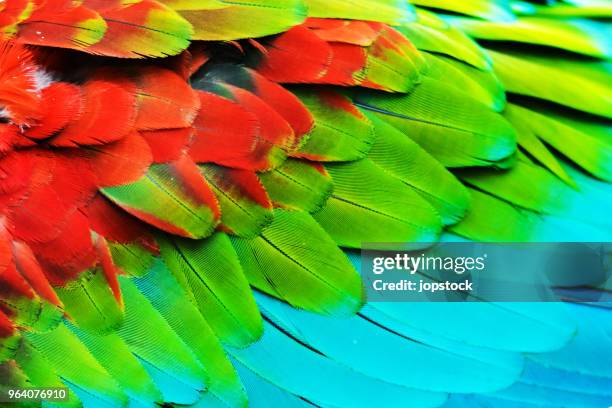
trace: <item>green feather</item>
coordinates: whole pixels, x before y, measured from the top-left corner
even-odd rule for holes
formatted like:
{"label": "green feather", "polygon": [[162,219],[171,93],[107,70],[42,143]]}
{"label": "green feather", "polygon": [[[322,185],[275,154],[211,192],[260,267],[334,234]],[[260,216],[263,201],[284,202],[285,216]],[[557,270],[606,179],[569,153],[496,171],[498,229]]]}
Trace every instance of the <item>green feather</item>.
{"label": "green feather", "polygon": [[491,70],[492,66],[490,58],[487,54],[477,43],[464,33],[458,29],[449,25],[434,14],[422,10],[418,10],[418,14],[419,18],[417,22],[404,24],[396,28],[402,33],[420,50],[446,55],[467,63],[481,70]]}
{"label": "green feather", "polygon": [[460,178],[469,184],[480,190],[507,201],[514,205],[542,213],[560,213],[570,203],[576,192],[544,168],[519,161],[510,169],[501,171],[493,169],[467,169],[459,172]]}
{"label": "green feather", "polygon": [[320,161],[346,161],[359,159],[365,157],[370,148],[374,138],[374,132],[371,122],[344,96],[331,91],[319,92],[297,90],[293,90],[312,114],[315,120],[315,124],[312,130],[306,137],[306,141],[299,150],[298,156]]}
{"label": "green feather", "polygon": [[509,0],[472,0],[468,1],[464,0],[411,0],[411,3],[419,6],[443,10],[455,13],[463,14],[480,18],[487,20],[500,21],[512,21],[514,17],[509,4]]}
{"label": "green feather", "polygon": [[471,36],[482,40],[511,41],[553,47],[598,58],[612,58],[612,31],[606,23],[584,20],[557,20],[548,18],[532,17],[524,17],[515,21],[509,22],[489,22],[480,20],[460,18],[451,20],[453,24]]}
{"label": "green feather", "polygon": [[529,122],[529,118],[522,114],[524,109],[513,104],[509,104],[506,109],[504,115],[510,122],[516,130],[517,140],[521,148],[527,152],[542,165],[558,177],[569,185],[575,187],[575,183],[551,152],[536,135]]}
{"label": "green feather", "polygon": [[448,229],[452,232],[472,240],[488,242],[528,242],[531,238],[538,221],[536,215],[525,210],[518,209],[508,203],[476,190],[470,189],[471,199],[471,207],[466,217],[459,223]]}
{"label": "green feather", "polygon": [[364,71],[364,79],[372,83],[376,84],[376,88],[387,91],[405,93],[411,90],[420,83],[422,73],[426,68],[426,64],[421,52],[411,43],[406,41],[398,41],[399,33],[393,32],[388,28],[384,28],[378,40],[373,43],[367,50],[367,56],[366,65]]}
{"label": "green feather", "polygon": [[203,390],[208,380],[206,372],[194,354],[181,338],[173,330],[151,303],[138,289],[131,278],[119,277],[120,283],[125,302],[126,311],[124,324],[116,332],[127,345],[132,353],[140,359],[149,363],[159,370],[167,374],[186,385],[197,390]]}
{"label": "green feather", "polygon": [[272,224],[263,231],[260,237],[253,239],[231,238],[249,282],[255,287],[296,307],[323,314],[344,316],[354,314],[362,306],[363,298],[360,278],[346,257],[333,241],[308,213],[282,210],[277,209]]}
{"label": "green feather", "polygon": [[175,10],[179,11],[190,10],[211,10],[229,7],[223,0],[156,0],[159,2]]}
{"label": "green feather", "polygon": [[414,10],[408,1],[402,0],[336,0],[332,2],[325,0],[304,0],[308,6],[308,13],[309,17],[325,18],[334,18],[376,21],[392,24],[397,24],[406,21],[412,21],[415,17]]}
{"label": "green feather", "polygon": [[[201,172],[213,190],[218,200],[221,211],[221,223],[233,234],[245,237],[252,237],[258,235],[262,228],[271,222],[272,216],[272,210],[268,202],[262,203],[261,198],[256,195],[261,189],[263,193],[263,186],[246,186],[234,177],[237,171],[212,164],[204,164],[199,166]],[[253,183],[257,183],[255,174]],[[267,196],[264,201],[268,201]]]}
{"label": "green feather", "polygon": [[0,301],[0,305],[6,310],[10,311],[11,315],[11,320],[15,326],[27,328],[32,330],[43,331],[55,327],[60,322],[63,317],[64,311],[60,308],[52,304],[36,295],[31,298],[23,296],[10,296],[4,296]]}
{"label": "green feather", "polygon": [[[17,348],[16,346],[14,358],[16,362],[27,377],[29,382],[28,387],[43,388],[66,388],[67,386],[59,377],[55,370],[46,358],[37,350],[30,345],[25,339],[22,338]],[[81,403],[75,393],[70,389],[68,389],[68,400],[61,403],[61,407],[80,407]],[[6,379],[1,373],[3,383]]]}
{"label": "green feather", "polygon": [[162,401],[162,396],[155,384],[149,376],[136,357],[132,354],[124,341],[115,332],[104,335],[96,335],[71,326],[72,330],[105,370],[109,373],[121,388],[130,398],[146,404],[152,404]]}
{"label": "green feather", "polygon": [[190,240],[174,238],[159,239],[163,259],[167,266],[186,291],[191,294],[202,314],[223,343],[238,347],[243,347],[257,340],[262,332],[262,320],[239,262],[228,237],[223,233],[219,232],[205,240]]}
{"label": "green feather", "polygon": [[149,270],[153,264],[155,257],[152,253],[137,243],[129,243],[125,244],[110,242],[109,240],[108,244],[114,265],[122,271],[131,276],[139,277],[145,275]]}
{"label": "green feather", "polygon": [[471,97],[486,105],[491,109],[500,112],[505,108],[506,100],[505,89],[493,72],[479,70],[453,59],[424,52],[429,68],[425,74],[425,76],[444,83],[458,91],[462,92]]}
{"label": "green feather", "polygon": [[301,210],[308,212],[314,212],[322,208],[333,190],[333,184],[329,175],[322,166],[314,165],[308,162],[292,159],[288,159],[283,165],[271,171],[260,173],[259,177],[275,206],[287,209]]}
{"label": "green feather", "polygon": [[516,148],[516,143],[514,131],[507,121],[500,115],[492,111],[486,105],[447,85],[440,81],[427,78],[412,92],[406,95],[393,95],[363,91],[355,94],[355,99],[358,106],[374,112],[380,117],[413,139],[446,167],[489,166],[502,161],[512,155]]}
{"label": "green feather", "polygon": [[146,175],[136,182],[125,185],[104,188],[100,191],[109,199],[140,218],[172,232],[195,238],[202,238],[211,234],[218,221],[213,210],[209,205],[195,196],[189,187],[183,185],[183,181],[176,175],[174,170],[170,165],[158,164],[150,167]]}
{"label": "green feather", "polygon": [[216,335],[179,283],[167,269],[161,261],[157,260],[154,266],[147,275],[134,281],[137,287],[160,313],[171,327],[195,355],[208,374],[209,380],[209,386],[208,390],[232,407],[246,406],[247,399],[246,394],[232,365],[225,353]]}
{"label": "green feather", "polygon": [[537,7],[535,11],[538,15],[556,17],[580,17],[603,18],[612,18],[612,4],[607,0],[582,0],[573,2],[576,4],[557,3],[546,6]]}
{"label": "green feather", "polygon": [[570,119],[568,115],[563,116],[551,110],[539,112],[516,105],[512,105],[512,111],[520,116],[526,126],[541,139],[584,169],[595,176],[612,183],[612,144],[610,136],[610,126],[590,123],[577,119]]}
{"label": "green feather", "polygon": [[43,333],[28,332],[26,336],[28,341],[36,351],[45,356],[49,364],[62,379],[78,386],[89,394],[112,406],[125,406],[128,401],[128,396],[122,391],[121,387],[90,352],[84,344],[64,325],[58,325],[54,330]]}
{"label": "green feather", "polygon": [[184,10],[179,13],[193,25],[195,33],[193,39],[197,40],[216,41],[232,40],[261,37],[283,32],[303,22],[306,17],[307,8],[302,0],[241,0],[235,1],[219,0],[228,7],[202,10]]}
{"label": "green feather", "polygon": [[79,327],[97,333],[106,333],[114,330],[122,324],[123,320],[123,311],[115,298],[101,269],[98,267],[83,272],[79,278],[66,284],[64,287],[55,288],[56,293],[63,303],[68,316],[73,319]]}
{"label": "green feather", "polygon": [[21,337],[18,332],[14,332],[14,334],[8,337],[4,337],[0,342],[0,368],[4,362],[13,358],[14,352],[18,345],[21,340]]}
{"label": "green feather", "polygon": [[[326,166],[334,182],[334,191],[326,206],[313,216],[338,244],[347,247],[360,248],[364,242],[436,242],[442,223],[440,217],[431,205],[411,187],[384,171],[369,159],[354,162],[330,165]],[[392,167],[390,161],[387,166]]]}
{"label": "green feather", "polygon": [[489,51],[494,60],[495,71],[508,91],[514,93],[547,100],[579,110],[606,117],[612,118],[612,95],[609,85],[612,81],[612,64],[610,63],[563,59],[553,57],[537,56],[525,53]]}
{"label": "green feather", "polygon": [[463,185],[435,159],[405,135],[385,122],[377,118],[372,114],[368,114],[375,126],[377,137],[368,157],[376,165],[411,188],[429,202],[441,216],[444,223],[449,224],[455,223],[461,219],[469,205],[469,196]]}

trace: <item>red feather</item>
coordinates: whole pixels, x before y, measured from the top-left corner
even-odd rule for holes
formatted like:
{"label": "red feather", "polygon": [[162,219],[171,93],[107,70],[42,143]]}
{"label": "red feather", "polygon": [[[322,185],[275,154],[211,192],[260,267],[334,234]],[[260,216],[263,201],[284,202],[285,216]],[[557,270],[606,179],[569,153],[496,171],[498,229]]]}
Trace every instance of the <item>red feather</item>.
{"label": "red feather", "polygon": [[[124,58],[140,57],[140,55],[132,50],[136,45],[136,50],[146,50],[151,47],[151,32],[159,30],[158,26],[152,29],[146,26],[150,19],[154,21],[156,17],[172,15],[172,11],[160,2],[152,0],[141,0],[137,2],[129,2],[112,0],[108,2],[96,0],[87,3],[96,6],[106,22],[108,26],[103,38],[98,42],[88,48],[86,52],[102,55]],[[168,52],[178,53],[183,50],[168,50]]]}
{"label": "red feather", "polygon": [[13,324],[6,314],[0,309],[0,338],[5,338],[10,337],[15,334],[15,328]]}
{"label": "red feather", "polygon": [[123,301],[117,275],[118,275],[118,271],[113,262],[106,240],[100,236],[96,236],[94,245],[98,255],[101,268],[109,287],[111,290],[115,299],[120,306],[123,307]]}
{"label": "red feather", "polygon": [[14,152],[4,157],[0,158],[0,195],[6,195],[21,191],[30,185],[33,174],[35,158],[33,155],[21,153]]}
{"label": "red feather", "polygon": [[91,147],[88,157],[91,167],[95,174],[98,187],[107,187],[125,184],[136,181],[144,175],[151,164],[153,159],[151,150],[146,142],[137,132],[134,132],[121,140],[111,144],[99,147]]}
{"label": "red feather", "polygon": [[214,162],[218,164],[242,168],[250,168],[267,167],[260,163],[262,159],[253,157],[254,145],[258,144],[259,122],[257,117],[236,103],[230,100],[209,92],[198,92],[201,103],[201,110],[194,123],[195,134],[193,142],[189,150],[189,155],[197,162]]}
{"label": "red feather", "polygon": [[164,163],[176,160],[183,155],[192,141],[194,130],[190,128],[175,129],[148,131],[141,131],[140,133],[151,149],[154,163]]}
{"label": "red feather", "polygon": [[0,123],[0,155],[6,154],[13,148],[17,141],[20,136],[18,127],[13,125],[5,124]]}
{"label": "red feather", "polygon": [[294,132],[285,119],[274,109],[261,99],[250,92],[230,85],[226,85],[235,100],[248,111],[253,113],[260,120],[260,136],[264,139],[273,144],[281,147],[287,149],[292,145],[294,138]]}
{"label": "red feather", "polygon": [[32,62],[32,53],[23,46],[10,42],[0,41],[0,107],[7,109],[11,122],[20,125],[30,125],[35,123],[40,118],[40,114],[38,104],[38,97],[36,93],[36,83],[34,74],[36,69]]}
{"label": "red feather", "polygon": [[321,39],[305,26],[297,26],[280,35],[266,47],[266,52],[257,70],[263,75],[275,82],[296,83],[311,83],[325,75],[332,61],[333,53],[331,46],[325,41]]}
{"label": "red feather", "polygon": [[9,219],[11,223],[9,227],[13,236],[28,243],[41,242],[46,242],[55,238],[60,234],[62,225],[66,222],[67,215],[66,208],[52,186],[48,184],[40,186],[34,187],[30,190],[28,196],[19,205],[12,208],[9,214]]}
{"label": "red feather", "polygon": [[[19,26],[18,37],[19,41],[29,44],[47,46],[74,48],[84,48],[92,44],[98,36],[92,37],[81,35],[92,28],[82,24],[90,20],[99,20],[103,24],[98,13],[81,5],[74,5],[75,2],[67,0],[46,1],[43,5],[36,8],[26,21]],[[79,37],[79,41],[74,40]]]}
{"label": "red feather", "polygon": [[96,181],[96,177],[92,169],[90,164],[78,149],[66,149],[50,156],[47,160],[52,171],[53,178],[50,184],[62,201],[68,211],[72,211],[84,205],[93,197],[97,190]]}
{"label": "red feather", "polygon": [[365,79],[365,72],[367,61],[367,50],[359,46],[342,43],[331,43],[333,54],[332,62],[327,72],[319,79],[315,82],[340,85],[355,85],[361,82]]}
{"label": "red feather", "polygon": [[190,156],[197,162],[211,162],[221,165],[249,170],[263,170],[273,167],[283,160],[286,156],[281,145],[290,143],[293,136],[292,130],[280,115],[258,98],[245,91],[232,87],[231,90],[238,101],[233,101],[208,92],[199,92],[202,105],[201,110],[193,125],[196,131],[193,143],[189,151]]}
{"label": "red feather", "polygon": [[338,42],[363,46],[369,46],[374,42],[379,34],[381,24],[374,24],[361,21],[349,20],[327,19],[310,18],[304,23],[308,28],[312,29],[315,34],[320,38],[328,42]]}
{"label": "red feather", "polygon": [[62,129],[72,120],[78,116],[81,108],[81,91],[77,86],[61,82],[55,82],[42,90],[40,103],[41,117],[37,125],[26,130],[25,135],[30,138],[35,139],[45,139]]}
{"label": "red feather", "polygon": [[198,203],[202,203],[209,207],[213,212],[214,222],[218,221],[221,215],[217,199],[211,188],[201,174],[195,162],[188,155],[184,155],[182,158],[169,164],[171,170],[175,176],[178,184],[188,197]]}
{"label": "red feather", "polygon": [[301,140],[301,136],[307,134],[311,130],[314,123],[314,119],[308,110],[296,96],[283,87],[275,83],[270,81],[256,72],[246,68],[242,68],[248,75],[250,87],[246,87],[241,84],[232,82],[230,78],[227,82],[245,89],[252,92],[261,99],[283,117],[290,125],[293,129],[296,138],[292,145],[297,146]]}
{"label": "red feather", "polygon": [[74,211],[69,217],[59,235],[52,240],[47,242],[30,244],[45,274],[53,286],[63,286],[68,282],[77,278],[81,272],[94,266],[98,260],[98,256],[92,242],[91,237],[88,220],[80,211]]}
{"label": "red feather", "polygon": [[137,129],[145,130],[181,128],[190,126],[197,114],[200,104],[197,94],[182,77],[170,70],[154,67],[148,67],[137,71],[138,97],[139,109],[135,125]]}
{"label": "red feather", "polygon": [[51,303],[59,307],[62,307],[62,303],[55,292],[44,274],[33,253],[29,247],[25,244],[17,241],[13,242],[13,254],[16,267],[20,274],[24,277],[39,296]]}
{"label": "red feather", "polygon": [[17,270],[13,262],[10,262],[0,275],[0,304],[3,298],[10,299],[24,297],[29,299],[33,299],[37,296],[32,288],[24,278]]}
{"label": "red feather", "polygon": [[112,81],[106,80],[91,80],[85,84],[82,91],[83,96],[79,115],[56,137],[51,140],[51,145],[67,147],[82,145],[104,144],[119,140],[127,135],[133,128],[136,115],[136,104],[134,95],[136,91],[135,85],[127,80],[116,79]]}
{"label": "red feather", "polygon": [[137,219],[131,216],[113,204],[106,198],[98,194],[89,204],[89,205],[81,210],[90,222],[91,229],[102,236],[111,241],[125,244],[129,243],[138,242],[148,247],[155,247],[155,241],[148,226]]}

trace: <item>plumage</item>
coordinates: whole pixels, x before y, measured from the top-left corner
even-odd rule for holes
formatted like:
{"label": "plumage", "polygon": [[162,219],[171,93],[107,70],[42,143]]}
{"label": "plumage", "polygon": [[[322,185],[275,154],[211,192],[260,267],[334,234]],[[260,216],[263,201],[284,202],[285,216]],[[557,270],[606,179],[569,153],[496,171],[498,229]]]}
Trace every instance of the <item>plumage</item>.
{"label": "plumage", "polygon": [[0,393],[11,387],[69,387],[69,399],[57,406],[93,407],[398,406],[601,406],[609,396],[609,358],[591,351],[610,348],[609,307],[604,303],[577,305],[571,302],[605,293],[609,285],[584,272],[550,278],[568,296],[563,303],[452,302],[369,302],[360,274],[359,249],[371,242],[417,243],[424,247],[438,241],[525,242],[610,240],[612,195],[610,7],[600,0],[510,2],[503,0],[444,1],[194,0],[0,0]]}

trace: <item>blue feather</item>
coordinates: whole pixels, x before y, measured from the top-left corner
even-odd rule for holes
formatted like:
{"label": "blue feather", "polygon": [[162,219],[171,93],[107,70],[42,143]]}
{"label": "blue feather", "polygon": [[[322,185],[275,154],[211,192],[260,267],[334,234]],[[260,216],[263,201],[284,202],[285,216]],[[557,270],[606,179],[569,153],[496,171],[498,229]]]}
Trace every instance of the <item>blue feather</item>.
{"label": "blue feather", "polygon": [[391,384],[359,373],[350,368],[328,358],[316,350],[309,347],[295,338],[289,333],[280,329],[274,323],[264,321],[264,336],[256,343],[245,349],[228,348],[228,352],[237,360],[256,374],[279,387],[321,406],[350,407],[354,408],[378,406],[391,407],[405,407],[406,401],[410,401],[412,407],[436,407],[444,402],[447,394],[415,390]]}

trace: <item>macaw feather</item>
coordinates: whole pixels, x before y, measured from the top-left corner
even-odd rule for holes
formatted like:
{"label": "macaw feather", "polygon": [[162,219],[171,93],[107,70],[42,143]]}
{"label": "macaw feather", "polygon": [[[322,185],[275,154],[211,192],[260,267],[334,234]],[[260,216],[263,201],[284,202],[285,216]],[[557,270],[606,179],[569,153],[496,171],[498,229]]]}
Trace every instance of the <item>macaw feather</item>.
{"label": "macaw feather", "polygon": [[512,105],[512,113],[517,117],[540,139],[560,152],[592,175],[608,182],[612,181],[612,143],[610,143],[610,126],[606,123],[590,123],[578,118],[574,118],[570,115],[563,115],[553,110],[538,110]]}
{"label": "macaw feather", "polygon": [[102,334],[110,332],[116,329],[122,324],[124,315],[123,305],[118,302],[101,267],[97,267],[84,272],[78,279],[67,284],[63,287],[56,288],[56,292],[64,305],[64,309],[70,318],[81,328]]}
{"label": "macaw feather", "polygon": [[[144,366],[150,376],[157,380],[151,373],[150,366],[154,366],[157,371],[173,377],[178,384],[194,390],[203,390],[208,382],[207,372],[189,347],[173,329],[160,313],[138,288],[135,282],[129,278],[121,277],[120,282],[125,301],[126,319],[117,332],[119,336],[126,344],[131,352],[136,355]],[[185,393],[181,400],[176,403],[192,403],[189,393]],[[156,383],[164,394],[165,390]],[[165,399],[167,395],[162,395]]]}
{"label": "macaw feather", "polygon": [[185,80],[173,71],[151,67],[139,69],[133,74],[132,79],[138,88],[136,92],[137,114],[134,125],[137,130],[151,130],[185,128],[191,125],[200,108],[200,101],[196,93]]}
{"label": "macaw feather", "polygon": [[[563,287],[564,303],[486,302],[469,295],[466,302],[366,302],[358,250],[372,242],[403,242],[425,247],[441,241],[527,242],[564,240],[609,242],[612,169],[610,74],[609,7],[604,0],[515,1],[505,0],[414,0],[363,0],[0,0],[0,384],[0,394],[14,388],[69,387],[68,407],[144,407],[174,405],[218,408],[251,406],[420,407],[479,405],[501,407],[603,405],[610,396],[610,357],[593,358],[592,348],[605,350],[612,331],[606,322],[610,284],[594,273],[551,274],[550,284]],[[601,302],[573,305],[596,296]]]}
{"label": "macaw feather", "polygon": [[[308,20],[305,24],[292,29],[264,44],[265,51],[255,63],[258,71],[272,81],[284,83],[315,83],[350,86],[355,85],[395,92],[407,92],[418,84],[424,64],[423,58],[413,44],[392,27],[378,23],[368,23],[377,35],[372,41],[367,41],[365,47],[355,43],[353,39],[344,37],[341,31],[326,30],[315,20]],[[314,51],[306,54],[299,52],[305,48]],[[324,35],[320,36],[316,33],[323,31]]]}
{"label": "macaw feather", "polygon": [[365,242],[435,242],[442,227],[442,220],[432,205],[411,187],[379,167],[371,159],[365,159],[347,163],[329,164],[325,166],[332,179],[334,187],[333,192],[324,208],[313,215],[326,231],[341,247],[359,248]]}
{"label": "macaw feather", "polygon": [[227,168],[210,164],[203,164],[199,166],[202,174],[206,179],[217,197],[221,211],[221,223],[219,228],[231,234],[248,238],[257,236],[272,220],[272,204],[266,191],[254,172]]}
{"label": "macaw feather", "polygon": [[[134,280],[134,283],[160,313],[171,327],[189,347],[206,371],[209,378],[208,390],[230,406],[243,406],[246,402],[246,395],[236,372],[224,351],[218,338],[205,317],[211,315],[208,311],[203,315],[194,304],[185,290],[174,276],[167,269],[161,261],[157,260],[154,265],[144,277]],[[226,268],[223,272],[232,272]],[[187,288],[188,293],[193,289]]]}
{"label": "macaw feather", "polygon": [[306,135],[306,140],[294,156],[311,160],[328,162],[337,161],[350,161],[365,157],[372,145],[375,135],[373,127],[369,120],[362,112],[358,110],[348,97],[342,95],[332,91],[308,92],[297,89],[296,94],[313,115],[315,124],[310,133]]}
{"label": "macaw feather", "polygon": [[405,95],[391,95],[360,91],[353,96],[357,106],[372,112],[401,131],[421,145],[428,152],[447,167],[488,166],[502,161],[512,155],[516,148],[516,137],[511,126],[503,117],[475,99],[441,81],[427,78],[412,92]]}
{"label": "macaw feather", "polygon": [[515,17],[507,0],[475,0],[467,2],[460,0],[412,0],[411,2],[417,6],[436,9],[452,13],[457,13],[480,18],[485,20],[498,21],[513,21]]}
{"label": "macaw feather", "polygon": [[291,210],[300,210],[313,213],[322,208],[333,191],[333,183],[328,173],[322,165],[295,159],[288,159],[283,165],[271,171],[259,173],[258,176],[272,202],[275,207]]}
{"label": "macaw feather", "polygon": [[423,76],[443,82],[447,85],[483,103],[496,112],[502,112],[506,105],[506,97],[505,90],[501,82],[493,72],[489,71],[482,71],[454,59],[424,52],[428,67]]}
{"label": "macaw feather", "polygon": [[570,186],[575,186],[575,183],[552,153],[537,136],[530,124],[528,117],[522,115],[523,108],[510,103],[506,108],[504,115],[516,130],[517,140],[519,146],[527,152],[540,164],[546,168]]}
{"label": "macaw feather", "polygon": [[[551,101],[568,107],[612,119],[612,98],[610,94],[608,85],[612,77],[612,67],[609,62],[599,61],[591,61],[587,62],[567,59],[561,60],[555,58],[511,52],[507,51],[503,53],[489,50],[494,61],[496,73],[508,92]],[[524,75],[524,73],[529,71],[532,75]]]}
{"label": "macaw feather", "polygon": [[190,148],[190,155],[197,163],[212,162],[220,165],[248,170],[266,170],[277,166],[282,163],[295,144],[295,134],[289,123],[270,105],[254,94],[244,89],[224,83],[203,81],[196,84],[197,89],[203,89],[199,92],[202,108],[194,123],[195,133],[194,141]]}
{"label": "macaw feather", "polygon": [[552,47],[597,58],[608,59],[612,58],[612,41],[610,37],[611,32],[605,23],[600,23],[595,21],[575,20],[557,20],[539,17],[522,17],[515,21],[509,22],[494,22],[463,18],[452,19],[451,23],[469,35],[480,40],[497,41],[510,41]]}
{"label": "macaw feather", "polygon": [[61,319],[63,314],[63,309],[41,297],[38,294],[25,277],[20,272],[17,266],[13,264],[9,264],[2,272],[0,276],[0,282],[2,286],[1,294],[2,298],[0,304],[5,311],[10,314],[12,323],[21,327],[27,328],[31,330],[44,331],[55,327]]}
{"label": "macaw feather", "polygon": [[[62,131],[49,142],[54,145],[61,147],[75,147],[79,145],[94,144],[106,144],[123,139],[133,128],[136,115],[135,94],[135,86],[127,81],[91,80],[84,85],[81,91],[80,107],[76,116],[70,120]],[[107,108],[110,103],[115,109]]]}
{"label": "macaw feather", "polygon": [[536,214],[523,209],[517,208],[511,204],[475,189],[469,189],[471,200],[470,210],[462,221],[452,227],[448,230],[472,240],[490,242],[528,242],[535,236],[540,220]]}
{"label": "macaw feather", "polygon": [[192,25],[194,30],[193,40],[210,40],[223,41],[262,37],[284,32],[303,22],[306,17],[306,8],[302,0],[262,0],[234,1],[220,0],[225,7],[217,7],[200,10],[193,8],[191,10],[183,9],[178,12]]}
{"label": "macaw feather", "polygon": [[[435,407],[443,403],[446,398],[446,394],[409,388],[386,382],[369,376],[327,357],[316,349],[302,342],[270,317],[265,323],[264,335],[260,341],[247,349],[230,349],[229,353],[238,361],[239,372],[247,378],[257,377],[308,400],[318,405],[343,406],[366,408],[378,404],[398,408],[405,405],[404,401],[409,401],[416,407]],[[374,396],[369,387],[374,387],[382,392],[380,396]],[[353,392],[345,392],[350,386]],[[295,366],[303,368],[295,371]]]}
{"label": "macaw feather", "polygon": [[120,385],[121,389],[129,398],[144,404],[151,404],[156,402],[162,400],[162,396],[152,380],[138,359],[136,355],[132,354],[127,344],[122,340],[118,334],[114,332],[103,335],[97,335],[70,325],[66,325],[78,338],[96,360],[115,381]]}
{"label": "macaw feather", "polygon": [[580,0],[578,1],[573,1],[561,3],[550,4],[545,7],[537,7],[535,11],[536,15],[566,18],[575,18],[608,18],[612,16],[612,5],[608,2],[604,0]]}
{"label": "macaw feather", "polygon": [[173,238],[160,239],[161,253],[165,263],[182,287],[192,298],[212,329],[223,343],[240,347],[244,347],[253,342],[261,335],[261,319],[247,281],[228,237],[222,233],[217,233],[205,240],[181,240]]}
{"label": "macaw feather", "polygon": [[518,161],[511,169],[501,170],[490,169],[475,171],[466,170],[459,172],[459,177],[469,185],[509,202],[514,205],[541,213],[562,213],[565,207],[573,201],[576,191],[564,183],[547,170],[539,166]]}
{"label": "macaw feather", "polygon": [[376,1],[368,0],[364,1],[346,0],[342,0],[336,1],[331,4],[323,0],[306,0],[309,17],[324,18],[335,18],[374,21],[395,25],[408,21],[412,21],[415,17],[415,13],[413,7],[407,1],[399,0],[390,0]]}
{"label": "macaw feather", "polygon": [[469,204],[469,195],[459,180],[455,177],[434,158],[404,134],[371,113],[367,115],[375,125],[376,138],[368,157],[373,163],[414,190],[429,202],[440,215],[445,225],[456,223],[464,216]]}
{"label": "macaw feather", "polygon": [[102,188],[101,193],[131,214],[145,222],[162,230],[181,236],[196,238],[202,238],[210,235],[219,222],[220,212],[217,200],[211,188],[200,173],[196,165],[187,156],[168,164],[152,165],[145,176],[133,183],[119,186]]}
{"label": "macaw feather", "polygon": [[[128,396],[124,393],[117,382],[89,351],[86,347],[68,327],[62,324],[50,332],[40,333],[29,333],[26,339],[33,349],[42,354],[52,369],[64,380],[74,384],[79,384],[86,392],[102,402],[109,404],[127,404]],[[71,356],[67,360],[66,356]]]}
{"label": "macaw feather", "polygon": [[[251,285],[296,307],[329,315],[343,316],[352,314],[361,306],[363,299],[361,283],[353,268],[334,242],[309,214],[301,212],[275,209],[273,223],[263,230],[262,234],[255,239],[232,238],[232,242],[245,274]],[[303,237],[295,241],[296,233]]]}
{"label": "macaw feather", "polygon": [[[267,79],[253,70],[233,64],[218,64],[206,69],[206,73],[202,79],[214,82],[223,82],[241,88],[254,94],[271,107],[285,119],[292,127],[295,135],[295,139],[292,144],[296,147],[300,145],[302,136],[309,132],[313,126],[313,119],[312,115],[306,107],[300,102],[298,98],[285,88]],[[199,79],[192,77],[191,81],[197,88],[197,82]]]}
{"label": "macaw feather", "polygon": [[432,26],[420,20],[419,21],[402,25],[397,28],[399,32],[406,36],[419,49],[423,51],[447,55],[467,63],[481,70],[491,70],[492,65],[490,58],[483,49],[479,46],[463,32],[449,25],[442,21],[437,25]]}
{"label": "macaw feather", "polygon": [[[385,382],[410,389],[416,389],[434,392],[467,392],[474,393],[489,392],[503,389],[517,380],[523,366],[520,358],[507,364],[489,364],[458,353],[451,353],[394,333],[362,315],[334,321],[319,315],[294,309],[278,301],[258,294],[257,299],[263,314],[283,329],[310,347],[314,348],[328,358],[350,367],[354,367],[356,371]],[[405,372],[404,367],[409,362],[414,369],[412,375]],[[449,371],[446,367],[456,367],[457,371]],[[435,383],[430,381],[430,377],[436,377]],[[422,373],[431,372],[426,378]],[[380,345],[380,349],[376,350],[375,344]]]}
{"label": "macaw feather", "polygon": [[176,12],[154,0],[142,0],[128,3],[120,2],[102,2],[91,1],[80,4],[62,0],[37,4],[30,2],[31,12],[21,16],[19,20],[6,27],[0,27],[11,36],[21,43],[74,49],[93,54],[124,58],[162,57],[177,54],[186,49],[193,34],[193,29],[189,23]]}

